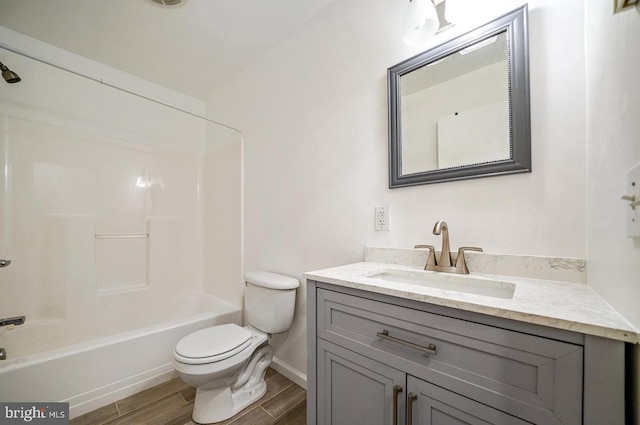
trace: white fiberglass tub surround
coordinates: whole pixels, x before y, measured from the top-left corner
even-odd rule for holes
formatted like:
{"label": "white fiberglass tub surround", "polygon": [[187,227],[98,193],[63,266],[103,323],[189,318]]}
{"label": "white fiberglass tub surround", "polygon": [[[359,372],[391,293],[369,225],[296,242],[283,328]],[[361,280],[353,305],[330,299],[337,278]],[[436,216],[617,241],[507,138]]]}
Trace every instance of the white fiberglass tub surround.
{"label": "white fiberglass tub surround", "polygon": [[203,181],[205,154],[205,124],[200,120],[12,54],[0,51],[0,55],[22,71],[23,81],[0,96],[0,258],[12,259],[11,266],[0,269],[0,318],[25,315],[26,323],[13,329],[0,328],[0,347],[6,348],[8,360],[0,361],[0,401],[69,401],[73,417],[175,376],[171,363],[176,341],[197,329],[217,324],[241,321],[240,309],[206,293],[222,283],[205,281],[203,269]]}
{"label": "white fiberglass tub surround", "polygon": [[174,306],[173,314],[178,313],[184,317],[164,323],[37,354],[0,362],[0,400],[7,402],[42,401],[69,401],[71,417],[75,417],[163,382],[176,376],[172,363],[174,347],[181,338],[196,330],[219,324],[241,322],[241,309],[204,294],[194,294]]}
{"label": "white fiberglass tub surround", "polygon": [[[69,401],[72,415],[77,415],[175,376],[171,364],[174,346],[180,338],[202,327],[241,320],[238,297],[225,304],[226,293],[221,288],[241,282],[239,266],[231,279],[217,278],[224,272],[206,269],[204,258],[212,258],[205,248],[224,246],[224,240],[205,226],[206,204],[224,205],[226,198],[206,183],[210,164],[219,146],[236,139],[191,116],[13,53],[0,49],[0,60],[20,70],[22,81],[1,92],[0,101],[0,257],[12,260],[11,266],[0,269],[0,318],[26,315],[26,323],[13,329],[0,328],[0,346],[7,351],[8,360],[0,361],[0,401]],[[72,69],[90,70],[108,80],[125,82],[126,87],[199,113],[205,109],[203,103],[2,28],[3,40],[51,58]],[[222,259],[232,264],[233,251]]]}
{"label": "white fiberglass tub surround", "polygon": [[12,264],[0,271],[0,317],[26,315],[26,324],[12,328],[0,328],[0,346],[6,349],[8,360],[0,361],[0,401],[68,401],[74,417],[175,376],[171,363],[174,347],[180,338],[196,330],[217,324],[241,321],[240,309],[204,292],[199,274],[201,251],[200,201],[198,191],[202,156],[95,134],[91,132],[5,115],[0,112],[0,160],[10,172],[2,177],[3,199],[2,228],[6,230],[2,245],[4,258],[11,258]]}
{"label": "white fiberglass tub surround", "polygon": [[172,319],[172,306],[186,294],[203,291],[198,275],[200,252],[199,198],[198,193],[200,155],[130,142],[85,131],[0,114],[0,150],[9,175],[1,176],[8,208],[3,217],[8,234],[2,247],[12,264],[0,272],[0,317],[27,316],[26,324],[10,332],[0,328],[0,346],[6,348],[9,356],[15,358],[154,325]]}

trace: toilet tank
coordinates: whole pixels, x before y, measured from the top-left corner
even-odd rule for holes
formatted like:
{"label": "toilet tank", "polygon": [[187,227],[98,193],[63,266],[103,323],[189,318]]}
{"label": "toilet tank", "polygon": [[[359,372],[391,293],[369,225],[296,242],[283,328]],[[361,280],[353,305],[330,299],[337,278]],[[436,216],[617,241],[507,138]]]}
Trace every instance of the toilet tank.
{"label": "toilet tank", "polygon": [[295,308],[296,290],[299,286],[299,281],[294,278],[274,273],[262,271],[250,271],[245,274],[246,287],[245,292],[245,307],[248,324],[263,332],[273,334],[285,332],[290,329]]}

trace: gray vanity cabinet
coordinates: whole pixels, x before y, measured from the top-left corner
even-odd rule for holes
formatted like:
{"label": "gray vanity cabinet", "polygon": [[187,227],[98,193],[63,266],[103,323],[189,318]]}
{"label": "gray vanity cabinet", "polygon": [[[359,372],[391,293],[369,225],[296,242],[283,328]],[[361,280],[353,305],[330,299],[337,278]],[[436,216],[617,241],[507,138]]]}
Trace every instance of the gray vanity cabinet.
{"label": "gray vanity cabinet", "polygon": [[[405,409],[404,396],[401,390],[405,388],[406,378],[405,373],[325,341],[319,341],[317,349],[318,374],[324,378],[318,381],[317,391],[318,397],[318,423],[338,425],[353,425],[357,424],[378,425],[389,425],[404,422],[404,413]],[[397,416],[399,422],[394,422],[394,412]]]}
{"label": "gray vanity cabinet", "polygon": [[317,382],[318,423],[337,425],[392,425],[405,423],[405,406],[408,402],[407,414],[411,411],[412,417],[408,419],[412,425],[524,425],[531,424],[517,418],[417,378],[328,342],[320,340],[317,347],[318,374],[324,378]]}
{"label": "gray vanity cabinet", "polygon": [[498,318],[309,280],[307,293],[309,362],[308,373],[308,425],[444,425],[467,424],[515,425],[527,424],[550,425],[624,425],[624,343],[586,335]]}
{"label": "gray vanity cabinet", "polygon": [[416,425],[528,425],[532,424],[485,405],[414,377],[408,376],[408,396],[411,400],[408,407],[411,411],[411,424]]}

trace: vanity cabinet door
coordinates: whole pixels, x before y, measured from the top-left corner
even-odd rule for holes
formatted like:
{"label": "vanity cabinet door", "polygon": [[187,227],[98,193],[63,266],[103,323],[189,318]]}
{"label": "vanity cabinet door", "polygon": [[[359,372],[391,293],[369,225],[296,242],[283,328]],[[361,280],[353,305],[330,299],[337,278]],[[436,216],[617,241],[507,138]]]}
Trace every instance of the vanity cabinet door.
{"label": "vanity cabinet door", "polygon": [[[533,423],[548,425],[582,425],[582,391],[583,381],[583,346],[433,313],[327,290],[319,289],[317,293],[317,337],[331,342],[473,400]],[[426,351],[432,345],[433,350]]]}
{"label": "vanity cabinet door", "polygon": [[408,408],[411,412],[407,411],[407,425],[532,425],[530,423],[457,394],[411,376],[407,376],[408,400]]}
{"label": "vanity cabinet door", "polygon": [[405,416],[406,374],[395,369],[325,341],[318,340],[317,353],[317,425],[403,425]]}

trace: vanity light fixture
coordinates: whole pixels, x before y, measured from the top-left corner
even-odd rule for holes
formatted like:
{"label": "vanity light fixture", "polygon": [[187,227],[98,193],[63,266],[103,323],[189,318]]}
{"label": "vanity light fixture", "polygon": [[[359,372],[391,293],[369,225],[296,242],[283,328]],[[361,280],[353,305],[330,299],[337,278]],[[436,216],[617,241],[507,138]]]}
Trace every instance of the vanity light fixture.
{"label": "vanity light fixture", "polygon": [[0,70],[5,81],[10,84],[16,83],[21,81],[21,78],[16,73],[11,70],[1,62],[0,63]]}
{"label": "vanity light fixture", "polygon": [[137,179],[136,183],[136,187],[145,189],[149,187],[151,187],[151,183],[149,181],[147,177],[139,176]]}
{"label": "vanity light fixture", "polygon": [[615,0],[614,14],[615,13],[617,13],[629,8],[635,7],[639,7],[640,3],[640,1],[638,0]]}
{"label": "vanity light fixture", "polygon": [[404,23],[402,40],[405,45],[414,45],[426,41],[438,32],[452,25],[446,20],[445,15],[446,0],[410,0],[406,13]]}

